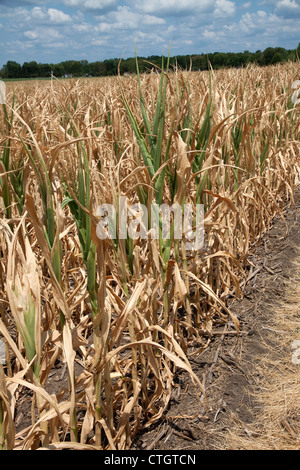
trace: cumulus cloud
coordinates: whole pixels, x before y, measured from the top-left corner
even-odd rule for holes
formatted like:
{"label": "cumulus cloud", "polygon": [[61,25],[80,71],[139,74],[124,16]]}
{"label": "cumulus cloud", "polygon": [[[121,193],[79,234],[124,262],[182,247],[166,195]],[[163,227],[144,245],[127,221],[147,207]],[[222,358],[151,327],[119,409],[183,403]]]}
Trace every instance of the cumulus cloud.
{"label": "cumulus cloud", "polygon": [[43,24],[46,22],[49,22],[58,24],[69,23],[71,19],[70,15],[67,14],[60,10],[53,8],[49,8],[48,11],[45,7],[37,6],[29,9],[22,7],[18,7],[14,9],[8,8],[1,12],[1,15],[5,18],[14,19],[14,21],[19,27],[26,23],[31,23],[36,25]]}
{"label": "cumulus cloud", "polygon": [[299,22],[290,19],[279,17],[272,11],[259,10],[252,13],[248,12],[244,13],[239,20],[225,25],[222,30],[219,31],[219,35],[222,42],[226,41],[227,44],[231,44],[232,50],[236,49],[243,50],[242,47],[252,50],[263,50],[268,47],[273,47],[280,46],[290,48],[283,41],[283,38],[289,37],[291,42],[291,48],[297,47],[299,32]]}
{"label": "cumulus cloud", "polygon": [[127,4],[135,11],[146,13],[165,18],[171,18],[178,17],[182,18],[186,17],[190,17],[192,21],[197,20],[202,22],[211,20],[214,18],[224,18],[233,16],[236,10],[235,3],[230,0],[202,0],[201,2],[198,0],[146,0],[142,2],[138,0],[127,0]]}
{"label": "cumulus cloud", "polygon": [[25,31],[24,34],[25,37],[32,40],[38,39],[39,35],[37,31],[31,30],[27,30],[29,31]]}
{"label": "cumulus cloud", "polygon": [[201,2],[198,0],[146,0],[142,2],[138,0],[128,0],[128,5],[132,6],[133,9],[158,16],[164,15],[167,16],[171,16],[179,14],[188,15],[193,14],[195,15],[199,12],[212,11],[215,1],[207,0],[202,0]]}
{"label": "cumulus cloud", "polygon": [[[287,48],[296,48],[299,41],[300,20],[300,0],[242,0],[238,2],[233,0],[41,0],[0,0],[0,22],[0,40],[2,60],[38,60],[43,61],[45,56],[54,62],[76,56],[90,61],[121,56],[125,47],[127,56],[134,56],[134,38],[136,41],[139,55],[166,54],[171,39],[171,54],[175,55],[222,51],[237,51],[262,49],[280,45]],[[30,51],[30,55],[20,54],[21,47]],[[63,58],[60,49],[65,50]],[[256,4],[258,11],[254,11]]]}
{"label": "cumulus cloud", "polygon": [[235,3],[231,1],[227,0],[216,0],[215,4],[214,15],[217,17],[222,17],[233,16],[235,12]]}
{"label": "cumulus cloud", "polygon": [[59,10],[53,8],[49,8],[47,13],[48,13],[50,21],[54,23],[67,23],[71,21],[71,17],[63,12]]}
{"label": "cumulus cloud", "polygon": [[14,8],[18,6],[22,6],[26,7],[27,6],[38,5],[42,5],[46,3],[48,1],[46,0],[13,0],[15,1],[7,0],[0,0],[0,6],[3,5],[7,6],[11,8]]}
{"label": "cumulus cloud", "polygon": [[63,37],[62,35],[57,29],[49,27],[40,27],[38,28],[24,31],[24,36],[30,40],[47,41],[47,42],[55,40],[60,39]]}
{"label": "cumulus cloud", "polygon": [[212,31],[210,31],[206,29],[205,29],[202,34],[203,38],[208,39],[213,39],[213,40],[217,38],[217,34],[216,32],[211,30]]}
{"label": "cumulus cloud", "polygon": [[63,3],[67,6],[79,8],[83,8],[89,10],[108,10],[113,8],[118,4],[117,0],[63,0]]}
{"label": "cumulus cloud", "polygon": [[74,24],[73,27],[74,30],[80,33],[81,32],[87,32],[91,30],[91,25],[88,23],[83,22],[85,23]]}
{"label": "cumulus cloud", "polygon": [[39,7],[34,7],[31,11],[31,15],[33,19],[37,19],[37,20],[41,19],[45,19],[47,15],[43,8]]}
{"label": "cumulus cloud", "polygon": [[139,13],[131,11],[128,6],[121,6],[115,11],[113,11],[104,16],[98,16],[97,19],[99,22],[96,29],[99,31],[106,31],[118,29],[131,30],[139,29],[142,25],[146,26],[161,25],[165,24],[165,19],[157,17],[152,15]]}
{"label": "cumulus cloud", "polygon": [[102,46],[106,44],[106,43],[105,39],[92,39],[92,45],[95,46]]}
{"label": "cumulus cloud", "polygon": [[281,0],[277,2],[275,10],[275,13],[279,16],[286,18],[290,18],[295,17],[299,18],[300,16],[300,0]]}

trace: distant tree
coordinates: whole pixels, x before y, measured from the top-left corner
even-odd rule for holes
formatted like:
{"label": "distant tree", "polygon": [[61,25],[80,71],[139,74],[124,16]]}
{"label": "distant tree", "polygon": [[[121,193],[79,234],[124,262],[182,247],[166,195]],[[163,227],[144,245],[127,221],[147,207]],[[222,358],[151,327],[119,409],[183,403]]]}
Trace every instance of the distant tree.
{"label": "distant tree", "polygon": [[90,64],[90,73],[94,76],[101,76],[105,75],[105,67],[103,63],[104,62],[98,61]]}
{"label": "distant tree", "polygon": [[257,50],[257,51],[254,52],[256,53],[252,53],[252,55],[251,62],[255,63],[259,65],[261,61],[261,58],[262,54],[261,50]]}
{"label": "distant tree", "polygon": [[29,64],[28,62],[24,62],[21,68],[21,74],[23,78],[28,78],[29,76]]}
{"label": "distant tree", "polygon": [[82,75],[82,66],[80,62],[81,61],[70,60],[60,63],[63,65],[65,72],[65,73],[75,75],[73,76],[78,76]]}
{"label": "distant tree", "polygon": [[211,61],[212,65],[214,68],[218,68],[225,67],[227,64],[227,55],[224,53],[217,52],[213,54]]}
{"label": "distant tree", "polygon": [[39,66],[39,76],[42,77],[49,77],[51,76],[51,72],[53,69],[53,65],[47,63],[45,64],[38,64]]}
{"label": "distant tree", "polygon": [[29,66],[30,76],[33,77],[38,77],[39,75],[39,66],[37,62],[35,61],[31,61],[30,63],[29,61]]}
{"label": "distant tree", "polygon": [[128,73],[134,73],[132,74],[136,73],[136,62],[135,58],[130,58],[126,60],[126,64]]}
{"label": "distant tree", "polygon": [[177,56],[176,59],[178,67],[182,69],[188,69],[190,66],[190,56],[186,56],[180,55],[182,56]]}
{"label": "distant tree", "polygon": [[288,58],[289,52],[284,48],[278,47],[274,49],[274,57],[273,55],[272,63],[274,63],[285,62]]}
{"label": "distant tree", "polygon": [[110,75],[116,75],[117,73],[118,66],[119,60],[117,59],[106,59],[108,60],[104,60],[103,64],[105,68],[105,75],[109,76]]}
{"label": "distant tree", "polygon": [[135,58],[130,58],[132,59],[128,59],[121,61],[120,68],[120,72],[121,74],[130,73],[135,73],[136,71],[136,63]]}
{"label": "distant tree", "polygon": [[252,62],[252,53],[247,50],[245,50],[242,55],[241,60],[241,65],[245,65],[245,66],[251,62]]}
{"label": "distant tree", "polygon": [[264,51],[262,55],[262,65],[269,65],[284,61],[287,57],[287,52],[285,49],[281,48],[273,48],[269,47],[264,50]]}
{"label": "distant tree", "polygon": [[240,56],[236,53],[226,53],[227,58],[227,62],[226,63],[227,67],[239,67],[241,64],[241,60]]}
{"label": "distant tree", "polygon": [[61,63],[59,64],[55,64],[53,67],[53,74],[55,77],[59,77],[63,76],[66,72],[65,71],[64,65]]}
{"label": "distant tree", "polygon": [[40,68],[39,64],[35,61],[30,61],[32,62],[24,62],[21,68],[21,76],[25,78],[35,78],[41,75],[40,72]]}
{"label": "distant tree", "polygon": [[[245,66],[249,63],[256,63],[259,65],[269,65],[290,60],[295,61],[300,59],[300,41],[296,49],[289,50],[279,47],[274,48],[269,47],[262,51],[251,52],[247,50],[243,52],[231,53],[217,52],[206,54],[183,55],[170,57],[170,68],[178,66],[181,69],[185,70],[191,68],[194,70],[208,70],[211,66],[216,69],[223,67],[236,67]],[[69,60],[56,64],[42,64],[35,61],[28,62],[24,62],[22,66],[14,61],[8,61],[0,71],[0,77],[5,78],[19,78],[50,77],[52,70],[54,75],[58,77],[67,74],[71,74],[74,76],[84,76],[90,74],[94,76],[103,76],[116,75],[118,72],[119,59],[115,58],[90,63],[86,60]],[[156,66],[162,67],[162,56],[154,55],[146,57],[138,57],[138,63],[140,72],[147,72]],[[136,73],[136,60],[134,56],[121,61],[120,68],[120,73]],[[164,59],[164,66],[166,66],[166,59]]]}
{"label": "distant tree", "polygon": [[275,64],[278,63],[283,62],[284,58],[282,54],[278,51],[277,52],[276,51],[272,57],[271,64]]}
{"label": "distant tree", "polygon": [[18,63],[14,61],[8,61],[4,67],[3,69],[4,71],[4,78],[19,78],[21,75],[21,65]]}
{"label": "distant tree", "polygon": [[89,75],[90,73],[90,65],[88,61],[86,60],[81,60],[80,62],[81,70],[81,74],[84,75]]}

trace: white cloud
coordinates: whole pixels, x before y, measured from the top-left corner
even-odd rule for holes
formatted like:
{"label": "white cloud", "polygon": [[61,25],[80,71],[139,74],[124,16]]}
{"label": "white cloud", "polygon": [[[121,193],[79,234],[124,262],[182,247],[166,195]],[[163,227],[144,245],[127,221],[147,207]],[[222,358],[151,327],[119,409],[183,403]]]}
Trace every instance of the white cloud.
{"label": "white cloud", "polygon": [[96,33],[97,32],[102,32],[100,33],[107,32],[111,31],[111,24],[109,23],[104,22],[100,22],[95,28]]}
{"label": "white cloud", "polygon": [[233,16],[235,13],[235,3],[231,1],[227,0],[216,0],[215,5],[214,16],[218,17]]}
{"label": "white cloud", "polygon": [[37,40],[43,42],[47,41],[47,42],[55,40],[60,39],[63,37],[62,35],[57,29],[48,27],[38,27],[36,28],[31,30],[27,30],[23,33],[25,37],[31,40]]}
{"label": "white cloud", "polygon": [[165,20],[156,16],[134,12],[130,10],[128,6],[119,6],[117,10],[110,12],[106,15],[98,16],[99,23],[96,30],[103,32],[117,29],[132,30],[139,29],[142,25],[147,26],[161,25],[165,24]]}
{"label": "white cloud", "polygon": [[293,9],[297,9],[299,7],[299,3],[298,3],[294,0],[281,0],[277,3],[276,7],[279,8],[283,7],[286,8]]}
{"label": "white cloud", "polygon": [[20,7],[13,8],[1,7],[1,3],[0,5],[1,9],[1,17],[7,19],[7,21],[12,20],[12,21],[20,19],[27,20],[29,17],[28,11],[26,8]]}
{"label": "white cloud", "polygon": [[71,17],[63,12],[59,10],[53,8],[49,8],[48,10],[48,14],[51,22],[56,23],[67,23],[71,21]]}
{"label": "white cloud", "polygon": [[146,33],[142,31],[137,31],[135,34],[134,39],[137,40],[137,46],[146,46],[147,48],[147,44],[151,43],[152,44],[159,44],[161,48],[161,45],[164,45],[164,39],[161,34],[153,33]]}
{"label": "white cloud", "polygon": [[165,24],[165,20],[162,18],[161,18],[151,15],[145,14],[147,15],[142,15],[141,17],[137,16],[137,18],[140,18],[143,25],[160,25]]}
{"label": "white cloud", "polygon": [[[258,11],[253,11],[255,1],[251,0],[172,0],[54,0],[0,0],[0,33],[2,61],[15,60],[19,62],[31,60],[58,62],[73,57],[85,58],[90,61],[121,56],[126,47],[127,58],[134,56],[134,40],[135,38],[139,54],[144,56],[167,53],[171,39],[171,55],[180,55],[206,52],[255,50],[282,45],[287,48],[298,47],[300,25],[300,0],[257,0]],[[29,50],[28,55],[21,51]],[[65,52],[60,52],[64,45]],[[13,37],[15,43],[10,42]]]}
{"label": "white cloud", "polygon": [[106,41],[103,39],[93,39],[92,41],[92,45],[97,46],[102,46],[106,44]]}
{"label": "white cloud", "polygon": [[16,54],[21,52],[19,51],[25,51],[29,49],[29,50],[34,48],[35,44],[33,42],[29,41],[22,41],[16,40],[14,41],[10,41],[5,44],[5,47],[8,52],[12,54]]}
{"label": "white cloud", "polygon": [[37,6],[30,9],[27,9],[22,7],[18,7],[14,9],[10,8],[3,11],[1,11],[1,16],[6,18],[19,27],[26,23],[30,23],[36,25],[45,23],[46,21],[50,21],[57,24],[62,23],[67,23],[71,21],[71,17],[67,14],[60,10],[53,8],[49,8],[48,10],[44,7]]}
{"label": "white cloud", "polygon": [[255,13],[251,13],[247,12],[243,14],[241,19],[238,25],[238,28],[243,32],[247,34],[247,33],[251,33],[251,34],[256,31],[259,33],[261,29],[265,29],[270,19],[270,18],[267,17],[267,13],[262,10],[260,10]]}
{"label": "white cloud", "polygon": [[206,29],[205,29],[202,34],[202,36],[206,39],[216,39],[217,37],[217,35],[215,31],[210,31]]}
{"label": "white cloud", "polygon": [[79,24],[74,24],[73,27],[76,31],[81,32],[87,32],[91,30],[91,25],[88,23],[81,23]]}
{"label": "white cloud", "polygon": [[208,21],[210,13],[214,18],[222,18],[234,15],[235,11],[235,3],[230,0],[180,0],[146,0],[142,2],[138,0],[127,0],[128,5],[130,5],[134,11],[137,11],[161,17],[167,18],[176,17],[174,16],[186,17],[190,16],[192,20],[196,19],[200,19]]}
{"label": "white cloud", "polygon": [[193,14],[196,15],[200,11],[205,11],[212,10],[214,5],[215,1],[205,0],[200,1],[198,0],[148,0],[141,2],[138,0],[129,0],[127,3],[133,7],[133,9],[158,16],[162,15],[171,16],[175,15],[179,13],[185,15]]}
{"label": "white cloud", "polygon": [[117,5],[117,1],[115,0],[63,0],[64,5],[75,7],[88,9],[93,10],[97,10],[101,11],[102,10],[111,9]]}
{"label": "white cloud", "polygon": [[44,10],[40,7],[34,7],[31,11],[31,16],[33,19],[37,19],[37,20],[41,19],[45,19],[47,15],[46,14]]}
{"label": "white cloud", "polygon": [[15,8],[20,6],[24,7],[28,6],[29,7],[33,5],[42,5],[46,3],[48,1],[46,0],[13,0],[15,1],[7,0],[1,0],[0,2],[0,6],[3,5],[8,7],[11,9],[15,9]]}
{"label": "white cloud", "polygon": [[300,17],[300,0],[281,0],[277,2],[275,10],[274,10],[276,14],[285,18],[289,18],[293,17],[295,18]]}
{"label": "white cloud", "polygon": [[227,44],[227,48],[234,51],[234,48],[241,51],[245,48],[252,50],[258,49],[263,50],[268,47],[273,47],[280,46],[290,48],[283,41],[283,38],[289,37],[292,43],[290,47],[291,48],[296,47],[298,42],[297,37],[297,31],[299,31],[299,21],[280,17],[272,12],[268,12],[263,10],[251,13],[249,12],[244,13],[239,21],[230,23],[224,26],[218,33],[222,42]]}
{"label": "white cloud", "polygon": [[34,40],[38,38],[39,36],[39,35],[37,31],[29,30],[24,32],[24,36],[29,39]]}

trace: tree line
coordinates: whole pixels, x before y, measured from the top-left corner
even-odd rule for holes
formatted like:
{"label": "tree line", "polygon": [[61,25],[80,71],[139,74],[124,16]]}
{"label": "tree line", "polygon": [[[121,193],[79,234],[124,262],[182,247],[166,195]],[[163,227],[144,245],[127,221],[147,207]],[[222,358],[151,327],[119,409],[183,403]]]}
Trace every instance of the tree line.
{"label": "tree line", "polygon": [[[230,53],[218,52],[205,54],[181,55],[174,57],[170,57],[170,67],[178,67],[182,69],[190,69],[196,71],[207,70],[211,65],[213,69],[239,67],[243,67],[250,63],[255,63],[262,66],[265,66],[288,61],[295,61],[300,59],[300,42],[297,48],[291,50],[280,47],[268,47],[264,51],[258,50],[254,52],[245,51],[236,53]],[[4,65],[0,71],[0,77],[4,79],[19,78],[49,78],[52,74],[56,77],[60,77],[107,76],[116,75],[118,71],[119,59],[115,58],[101,61],[89,62],[86,60],[69,60],[61,62],[57,64],[39,63],[35,61],[25,62],[22,65],[14,61],[9,61]],[[148,57],[138,57],[140,70],[142,72],[146,72],[155,66],[161,67],[162,61],[162,56],[153,55]],[[134,57],[126,59],[123,59],[120,64],[120,74],[136,73],[136,62]]]}

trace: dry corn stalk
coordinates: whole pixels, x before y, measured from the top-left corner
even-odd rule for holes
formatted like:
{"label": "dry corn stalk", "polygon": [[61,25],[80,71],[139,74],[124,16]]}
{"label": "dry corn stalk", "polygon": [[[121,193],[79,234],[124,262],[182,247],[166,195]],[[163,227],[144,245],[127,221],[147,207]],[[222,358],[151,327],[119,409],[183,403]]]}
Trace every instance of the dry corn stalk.
{"label": "dry corn stalk", "polygon": [[[299,181],[299,108],[291,105],[292,83],[300,76],[297,63],[264,68],[252,66],[243,69],[195,73],[179,70],[126,77],[68,81],[11,83],[7,87],[7,103],[0,116],[0,192],[1,214],[0,249],[1,333],[11,354],[1,384],[1,445],[5,448],[65,448],[128,449],[139,430],[159,420],[169,403],[174,375],[179,367],[189,372],[200,394],[205,394],[188,361],[191,345],[201,343],[200,351],[208,347],[215,323],[232,321],[238,333],[239,324],[226,305],[226,295],[241,295],[241,283],[247,271],[247,256],[287,199],[292,197],[294,185]],[[105,203],[119,207],[119,201],[126,196],[129,205],[140,203],[149,209],[152,203],[204,205],[205,244],[200,251],[188,251],[184,239],[175,239],[172,222],[170,239],[164,239],[160,225],[158,238],[149,237],[99,240],[96,234],[98,205]],[[29,388],[38,399],[41,412],[28,429],[21,430],[16,439],[13,423],[17,392],[20,386]],[[47,391],[47,381],[57,363],[66,364],[69,384],[61,395],[52,398]],[[75,372],[78,361],[82,372]],[[203,413],[201,399],[198,412]],[[7,389],[13,400],[9,403]]]}

